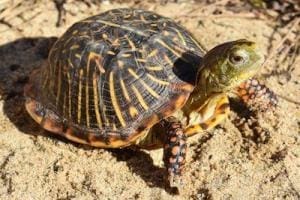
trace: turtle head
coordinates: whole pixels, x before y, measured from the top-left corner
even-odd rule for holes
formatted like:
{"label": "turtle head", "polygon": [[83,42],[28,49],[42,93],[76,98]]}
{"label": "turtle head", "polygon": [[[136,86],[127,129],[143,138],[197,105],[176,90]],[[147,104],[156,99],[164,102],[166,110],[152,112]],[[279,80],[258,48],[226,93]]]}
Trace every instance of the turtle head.
{"label": "turtle head", "polygon": [[204,57],[201,69],[198,73],[197,82],[199,87],[205,87],[207,93],[221,93],[226,92],[233,88],[237,86],[244,81],[252,77],[259,69],[264,61],[264,57],[262,53],[255,43],[247,40],[240,40],[224,43],[215,47],[207,53]]}

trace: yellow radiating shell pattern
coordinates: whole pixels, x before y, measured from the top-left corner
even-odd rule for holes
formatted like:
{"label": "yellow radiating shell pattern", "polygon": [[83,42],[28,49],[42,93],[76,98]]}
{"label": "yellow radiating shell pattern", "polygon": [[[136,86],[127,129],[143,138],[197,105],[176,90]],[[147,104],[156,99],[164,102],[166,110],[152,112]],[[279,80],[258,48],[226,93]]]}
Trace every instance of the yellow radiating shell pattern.
{"label": "yellow radiating shell pattern", "polygon": [[161,119],[183,106],[190,93],[193,89],[197,71],[204,51],[189,32],[173,21],[152,12],[134,9],[115,9],[86,19],[74,24],[66,32],[53,46],[50,53],[48,63],[43,69],[41,75],[42,98],[43,104],[50,109],[56,111],[57,115],[71,124],[79,127],[83,130],[100,130],[108,133],[112,131],[124,134],[130,134],[137,131],[141,131],[150,127]]}

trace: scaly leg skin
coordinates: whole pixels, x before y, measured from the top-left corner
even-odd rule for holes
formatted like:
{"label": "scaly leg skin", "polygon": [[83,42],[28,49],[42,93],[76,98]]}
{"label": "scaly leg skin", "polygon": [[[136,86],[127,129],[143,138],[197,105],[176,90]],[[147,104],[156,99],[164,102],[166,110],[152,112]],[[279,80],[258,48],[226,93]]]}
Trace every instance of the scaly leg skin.
{"label": "scaly leg skin", "polygon": [[184,132],[183,131],[182,125],[180,121],[173,117],[170,117],[162,122],[163,124],[166,128],[167,132],[165,140],[164,149],[164,154],[163,158],[164,162],[168,175],[168,180],[171,188],[180,188],[183,184],[181,175],[182,175],[184,165],[185,161],[186,151],[187,147],[186,142],[187,138]]}
{"label": "scaly leg skin", "polygon": [[[253,132],[253,139],[257,142],[266,143],[268,140],[268,134],[269,136],[268,130],[264,129],[260,124],[257,118],[257,112],[263,112],[273,110],[277,107],[278,101],[276,94],[259,81],[255,79],[249,79],[243,83],[236,89],[236,93],[239,98],[242,102],[244,107],[246,105],[246,112],[241,112],[243,113],[238,112],[238,116],[233,122],[238,129],[242,132],[250,128]],[[252,112],[247,112],[247,110]]]}
{"label": "scaly leg skin", "polygon": [[236,94],[250,110],[255,111],[266,111],[272,109],[277,106],[278,100],[276,94],[272,91],[265,85],[263,84],[259,81],[253,78],[248,80],[243,83],[237,88],[236,89]]}

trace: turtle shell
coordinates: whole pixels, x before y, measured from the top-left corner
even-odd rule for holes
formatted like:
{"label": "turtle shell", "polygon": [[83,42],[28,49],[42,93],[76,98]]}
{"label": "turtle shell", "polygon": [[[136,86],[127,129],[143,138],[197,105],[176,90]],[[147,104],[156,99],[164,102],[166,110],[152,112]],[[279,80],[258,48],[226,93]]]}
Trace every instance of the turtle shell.
{"label": "turtle shell", "polygon": [[[32,76],[30,81],[31,87],[30,92],[25,92],[26,96],[30,98],[27,108],[32,115],[30,104],[34,104],[35,113],[40,113],[44,128],[63,135],[74,141],[102,147],[121,147],[131,144],[152,126],[182,107],[193,89],[196,76],[204,51],[189,32],[170,19],[148,11],[133,9],[115,9],[83,20],[72,25],[54,45],[51,49],[47,63],[37,72]],[[36,112],[38,106],[43,108]],[[47,121],[53,125],[46,125]]]}

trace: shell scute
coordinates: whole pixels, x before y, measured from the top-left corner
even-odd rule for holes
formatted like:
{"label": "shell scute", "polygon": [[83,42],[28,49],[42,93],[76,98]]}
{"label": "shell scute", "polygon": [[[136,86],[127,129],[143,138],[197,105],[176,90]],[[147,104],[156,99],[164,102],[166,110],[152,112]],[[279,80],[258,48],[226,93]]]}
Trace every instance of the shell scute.
{"label": "shell scute", "polygon": [[[193,88],[194,78],[204,52],[186,30],[171,20],[151,12],[133,9],[115,9],[86,19],[73,25],[55,44],[50,53],[48,63],[41,69],[40,78],[36,78],[35,84],[43,83],[36,93],[42,92],[33,97],[45,107],[52,111],[64,121],[67,121],[70,127],[76,127],[76,129],[69,129],[64,134],[71,140],[83,141],[92,145],[114,147],[127,145],[135,140],[149,128],[163,118],[170,115],[177,109],[183,106]],[[81,138],[79,134],[90,135],[86,138]]]}

